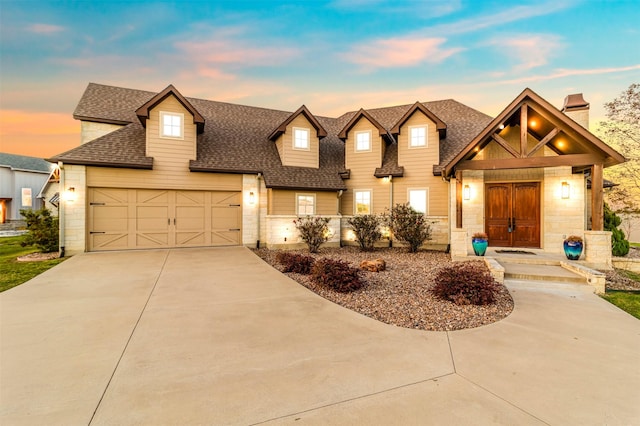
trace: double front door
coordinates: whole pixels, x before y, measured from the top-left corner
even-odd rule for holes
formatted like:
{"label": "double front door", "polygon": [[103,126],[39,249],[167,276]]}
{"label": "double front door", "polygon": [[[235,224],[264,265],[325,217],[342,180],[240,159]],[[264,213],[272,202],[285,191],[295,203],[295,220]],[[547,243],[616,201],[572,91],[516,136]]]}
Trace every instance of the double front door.
{"label": "double front door", "polygon": [[540,248],[540,182],[518,182],[516,183],[486,183],[485,188],[485,226],[489,239],[489,245],[496,247],[517,247]]}

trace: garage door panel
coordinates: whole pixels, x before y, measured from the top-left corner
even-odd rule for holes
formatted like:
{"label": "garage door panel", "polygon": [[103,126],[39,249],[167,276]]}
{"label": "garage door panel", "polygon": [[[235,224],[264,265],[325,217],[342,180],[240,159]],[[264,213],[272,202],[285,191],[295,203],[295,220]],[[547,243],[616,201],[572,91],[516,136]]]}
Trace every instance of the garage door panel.
{"label": "garage door panel", "polygon": [[218,246],[237,245],[241,244],[242,213],[240,204],[242,200],[241,192],[209,191],[186,191],[143,189],[89,188],[90,207],[89,212],[89,250],[114,250],[119,249]]}

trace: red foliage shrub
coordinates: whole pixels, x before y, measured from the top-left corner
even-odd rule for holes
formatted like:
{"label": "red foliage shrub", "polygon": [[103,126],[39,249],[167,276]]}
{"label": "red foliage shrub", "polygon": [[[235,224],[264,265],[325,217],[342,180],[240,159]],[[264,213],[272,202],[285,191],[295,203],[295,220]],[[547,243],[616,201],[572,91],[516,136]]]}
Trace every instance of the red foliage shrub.
{"label": "red foliage shrub", "polygon": [[345,293],[360,289],[364,284],[360,277],[360,271],[356,268],[352,267],[348,262],[324,258],[315,262],[311,272],[311,278],[315,283],[329,287],[336,291]]}
{"label": "red foliage shrub", "polygon": [[491,275],[485,265],[474,262],[462,262],[445,267],[438,272],[435,279],[436,284],[431,291],[441,299],[451,301],[458,305],[472,304],[477,305],[483,305],[495,303],[496,295],[500,288]]}
{"label": "red foliage shrub", "polygon": [[316,260],[312,257],[290,252],[279,252],[276,256],[276,261],[284,267],[283,272],[290,272],[302,274],[309,274]]}

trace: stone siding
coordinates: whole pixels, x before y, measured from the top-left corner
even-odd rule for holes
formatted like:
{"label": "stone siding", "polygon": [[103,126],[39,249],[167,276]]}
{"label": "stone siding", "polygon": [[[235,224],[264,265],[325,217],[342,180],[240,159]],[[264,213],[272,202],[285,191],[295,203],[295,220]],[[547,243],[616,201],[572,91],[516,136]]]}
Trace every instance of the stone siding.
{"label": "stone siding", "polygon": [[[71,255],[84,252],[86,247],[86,216],[87,212],[86,189],[86,167],[79,165],[64,165],[64,188],[60,187],[61,193],[61,207],[65,230],[64,236],[61,240],[61,247],[65,247],[65,255]],[[68,189],[74,187],[72,198],[69,195]]]}

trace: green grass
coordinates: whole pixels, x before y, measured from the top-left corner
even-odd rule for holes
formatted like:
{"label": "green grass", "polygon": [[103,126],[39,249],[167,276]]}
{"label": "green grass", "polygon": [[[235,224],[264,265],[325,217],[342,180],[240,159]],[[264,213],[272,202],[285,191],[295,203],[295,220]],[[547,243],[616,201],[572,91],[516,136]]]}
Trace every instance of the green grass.
{"label": "green grass", "polygon": [[640,248],[640,242],[630,242],[630,246],[635,247],[636,247]]}
{"label": "green grass", "polygon": [[[609,290],[602,297],[606,300],[639,319],[640,319],[640,291]],[[626,270],[617,270],[622,274],[635,281],[640,282],[640,274]]]}
{"label": "green grass", "polygon": [[0,293],[23,283],[38,275],[63,261],[65,259],[57,259],[45,261],[31,262],[17,262],[17,257],[39,251],[34,247],[21,247],[20,243],[24,238],[25,236],[7,237],[0,238]]}
{"label": "green grass", "polygon": [[611,290],[606,292],[602,297],[606,300],[639,319],[640,319],[640,292]]}

